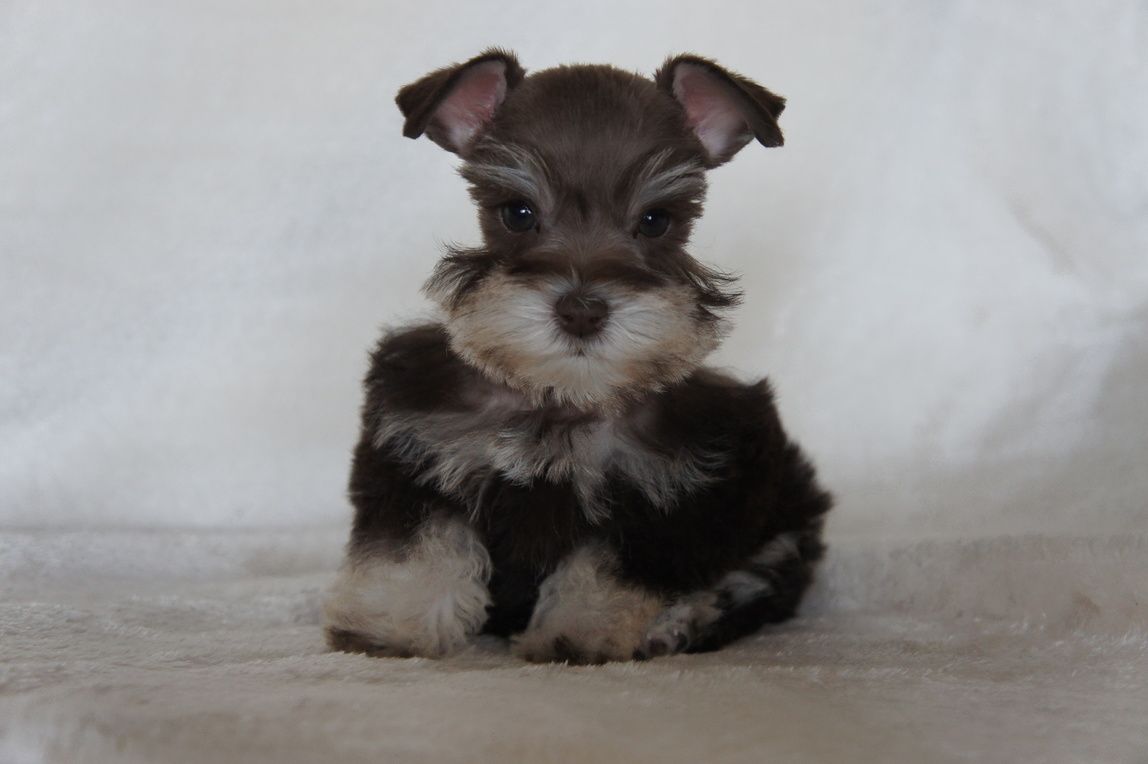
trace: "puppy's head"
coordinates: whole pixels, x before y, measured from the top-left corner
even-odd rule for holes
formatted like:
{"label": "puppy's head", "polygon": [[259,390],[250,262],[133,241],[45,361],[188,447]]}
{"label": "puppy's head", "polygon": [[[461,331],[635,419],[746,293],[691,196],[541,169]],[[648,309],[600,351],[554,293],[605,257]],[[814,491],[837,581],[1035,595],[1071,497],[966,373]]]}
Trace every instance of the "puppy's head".
{"label": "puppy's head", "polygon": [[444,307],[453,348],[467,361],[539,402],[552,401],[582,408],[613,407],[686,377],[716,346],[722,334],[721,311],[737,302],[730,278],[697,262],[685,251],[692,224],[702,210],[706,170],[724,163],[754,138],[767,147],[782,145],[777,120],[785,100],[706,59],[683,55],[667,61],[652,80],[606,66],[562,66],[527,76],[512,54],[494,49],[463,64],[441,69],[402,89],[396,99],[406,119],[403,133],[412,138],[424,135],[464,160],[461,171],[479,208],[484,247],[449,250],[428,283],[427,292]]}

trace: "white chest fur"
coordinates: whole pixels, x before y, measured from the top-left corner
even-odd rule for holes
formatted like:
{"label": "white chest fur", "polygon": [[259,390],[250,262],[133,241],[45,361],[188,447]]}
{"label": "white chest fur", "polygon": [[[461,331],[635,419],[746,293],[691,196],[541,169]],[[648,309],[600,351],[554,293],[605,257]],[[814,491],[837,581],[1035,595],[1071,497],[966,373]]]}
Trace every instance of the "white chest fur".
{"label": "white chest fur", "polygon": [[721,454],[688,449],[669,451],[650,445],[639,429],[643,412],[607,419],[566,411],[527,409],[515,395],[497,395],[486,398],[478,407],[429,413],[383,412],[375,437],[376,446],[387,448],[414,467],[419,480],[475,508],[482,483],[493,474],[523,486],[537,480],[569,484],[576,494],[587,517],[594,521],[604,519],[611,511],[605,489],[607,478],[614,475],[638,488],[653,505],[668,511],[680,496],[713,479],[714,470],[723,462]]}

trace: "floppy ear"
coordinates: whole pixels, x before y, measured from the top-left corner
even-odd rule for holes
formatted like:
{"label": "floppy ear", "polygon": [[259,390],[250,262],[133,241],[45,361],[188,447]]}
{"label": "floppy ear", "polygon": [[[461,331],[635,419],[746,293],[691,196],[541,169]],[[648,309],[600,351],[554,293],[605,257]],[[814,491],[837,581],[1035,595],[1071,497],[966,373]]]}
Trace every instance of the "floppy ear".
{"label": "floppy ear", "polygon": [[754,137],[766,147],[782,146],[783,137],[777,121],[785,106],[785,100],[743,76],[726,70],[711,60],[687,54],[669,58],[654,76],[657,85],[676,99],[685,111],[687,122],[703,145],[711,168],[728,160]]}
{"label": "floppy ear", "polygon": [[509,90],[522,80],[524,72],[513,53],[491,48],[469,61],[439,69],[402,88],[395,99],[405,118],[403,133],[406,137],[417,138],[425,132],[430,139],[447,150],[463,155],[478,133],[493,117]]}

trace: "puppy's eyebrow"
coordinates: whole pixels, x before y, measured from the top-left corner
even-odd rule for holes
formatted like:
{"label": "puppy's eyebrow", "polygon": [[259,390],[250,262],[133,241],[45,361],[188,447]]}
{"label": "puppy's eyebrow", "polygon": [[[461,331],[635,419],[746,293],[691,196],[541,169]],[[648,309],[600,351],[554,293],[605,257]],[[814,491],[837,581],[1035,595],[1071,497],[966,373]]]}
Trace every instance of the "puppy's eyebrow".
{"label": "puppy's eyebrow", "polygon": [[634,206],[641,210],[647,209],[653,205],[675,199],[684,199],[699,202],[705,191],[704,166],[696,160],[675,163],[671,163],[672,150],[666,149],[647,158],[638,170],[630,187]]}
{"label": "puppy's eyebrow", "polygon": [[464,163],[458,171],[467,181],[476,186],[493,186],[506,192],[520,196],[529,201],[541,204],[545,202],[544,196],[547,188],[548,170],[544,161],[533,152],[518,145],[485,141],[476,146],[475,159]]}

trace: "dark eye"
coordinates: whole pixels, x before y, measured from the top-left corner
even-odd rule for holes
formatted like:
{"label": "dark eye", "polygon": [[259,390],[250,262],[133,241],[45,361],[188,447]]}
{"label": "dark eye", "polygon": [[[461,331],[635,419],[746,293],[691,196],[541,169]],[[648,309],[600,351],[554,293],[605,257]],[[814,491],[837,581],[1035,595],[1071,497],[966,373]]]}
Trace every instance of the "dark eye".
{"label": "dark eye", "polygon": [[667,231],[670,223],[670,216],[667,211],[660,209],[653,209],[645,212],[640,216],[638,226],[638,232],[644,236],[654,238],[661,236]]}
{"label": "dark eye", "polygon": [[522,200],[518,200],[502,205],[500,211],[502,222],[508,230],[517,233],[529,231],[537,225],[535,213],[528,202]]}

